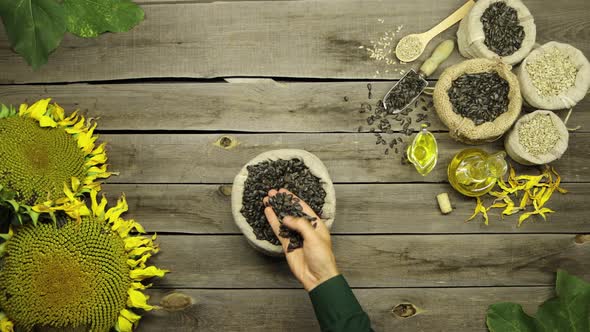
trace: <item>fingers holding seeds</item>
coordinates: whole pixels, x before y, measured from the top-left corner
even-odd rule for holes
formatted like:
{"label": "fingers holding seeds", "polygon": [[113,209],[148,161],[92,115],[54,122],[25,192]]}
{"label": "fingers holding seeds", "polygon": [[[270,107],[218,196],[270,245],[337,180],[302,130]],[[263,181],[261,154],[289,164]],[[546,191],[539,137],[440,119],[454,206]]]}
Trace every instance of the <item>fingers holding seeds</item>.
{"label": "fingers holding seeds", "polygon": [[282,188],[278,192],[293,196],[294,198],[299,200],[298,202],[301,207],[303,212],[312,219],[315,218],[315,220],[308,220],[311,224],[313,228],[316,228],[322,230],[322,232],[329,232],[327,228],[321,219],[305,201],[301,199],[297,196],[286,189]]}
{"label": "fingers holding seeds", "polygon": [[280,228],[281,224],[277,216],[272,208],[268,203],[269,198],[268,196],[264,198],[265,207],[264,211],[266,218],[270,225],[274,233],[279,240],[284,250],[287,251],[288,246],[289,242],[289,239],[280,236]]}

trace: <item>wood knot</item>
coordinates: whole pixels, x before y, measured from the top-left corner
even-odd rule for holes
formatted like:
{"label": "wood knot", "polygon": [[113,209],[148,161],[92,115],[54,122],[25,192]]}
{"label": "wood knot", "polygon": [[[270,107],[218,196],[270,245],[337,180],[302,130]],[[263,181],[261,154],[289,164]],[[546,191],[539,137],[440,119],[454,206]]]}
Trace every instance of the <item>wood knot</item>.
{"label": "wood knot", "polygon": [[587,242],[590,242],[590,234],[578,234],[580,235],[576,235],[575,240],[576,243],[579,244],[583,244]]}
{"label": "wood knot", "polygon": [[164,296],[160,302],[161,307],[168,311],[181,311],[193,305],[193,299],[189,296],[185,294],[181,293],[174,292]]}
{"label": "wood knot", "polygon": [[232,190],[232,186],[230,185],[220,185],[218,189],[220,193],[224,196],[231,196]]}
{"label": "wood knot", "polygon": [[238,145],[238,140],[230,136],[222,136],[217,139],[217,141],[213,144],[226,150],[227,150],[231,149]]}
{"label": "wood knot", "polygon": [[392,309],[392,313],[397,317],[402,318],[408,318],[413,316],[417,314],[417,309],[413,304],[409,303],[402,303],[397,305]]}

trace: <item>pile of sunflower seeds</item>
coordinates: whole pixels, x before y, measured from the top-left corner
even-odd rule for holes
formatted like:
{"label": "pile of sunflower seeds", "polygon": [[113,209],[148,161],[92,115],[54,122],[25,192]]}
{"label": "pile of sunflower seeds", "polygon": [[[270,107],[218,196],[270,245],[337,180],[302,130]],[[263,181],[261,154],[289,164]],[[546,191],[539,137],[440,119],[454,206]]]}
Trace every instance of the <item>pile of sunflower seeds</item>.
{"label": "pile of sunflower seeds", "polygon": [[578,70],[568,55],[557,48],[553,47],[531,61],[527,62],[525,67],[533,84],[538,91],[540,95],[545,97],[558,95],[575,85]]}
{"label": "pile of sunflower seeds", "polygon": [[301,235],[283,225],[283,220],[286,216],[299,217],[309,221],[314,228],[317,226],[317,217],[312,217],[304,213],[299,199],[290,194],[284,193],[278,193],[274,196],[269,198],[269,203],[275,212],[281,224],[280,229],[279,236],[289,239],[289,242],[287,251],[290,252],[303,246],[303,239]]}
{"label": "pile of sunflower seeds", "polygon": [[500,115],[507,111],[509,102],[508,94],[510,89],[509,83],[494,71],[474,74],[464,74],[454,80],[451,87],[448,91],[448,95],[453,107],[453,111],[462,116],[471,119],[477,125],[493,121]]}
{"label": "pile of sunflower seeds", "polygon": [[296,158],[288,160],[265,161],[255,165],[251,165],[247,167],[248,175],[244,185],[241,213],[252,228],[257,239],[264,240],[276,245],[280,244],[265,216],[264,211],[265,208],[263,200],[271,189],[277,189],[285,188],[306,202],[310,207],[318,216],[322,216],[322,211],[325,200],[326,193],[322,186],[321,179],[312,174],[308,167],[299,159]]}
{"label": "pile of sunflower seeds", "polygon": [[543,155],[549,153],[556,145],[560,138],[560,134],[549,115],[545,114],[537,114],[529,121],[520,126],[518,132],[519,142],[525,149],[529,153],[535,156]]}
{"label": "pile of sunflower seeds", "polygon": [[492,4],[486,9],[480,18],[482,24],[485,37],[484,44],[493,52],[501,56],[508,56],[513,54],[520,48],[525,37],[525,32],[519,21],[517,11],[501,0]]}
{"label": "pile of sunflower seeds", "polygon": [[[432,112],[434,106],[431,98],[424,94],[420,97],[411,105],[399,113],[393,114],[394,109],[391,107],[385,108],[381,100],[377,100],[372,106],[370,102],[372,98],[372,83],[367,83],[369,101],[361,103],[358,112],[362,114],[367,114],[366,123],[369,126],[368,131],[374,133],[376,140],[376,145],[383,146],[385,155],[389,155],[390,153],[401,154],[401,160],[402,164],[407,164],[407,158],[406,154],[407,144],[403,139],[418,131],[422,123],[430,126],[428,119],[428,113]],[[368,128],[364,125],[360,125],[356,131],[363,132]],[[393,130],[399,125],[401,130]],[[415,113],[415,117],[411,116]]]}

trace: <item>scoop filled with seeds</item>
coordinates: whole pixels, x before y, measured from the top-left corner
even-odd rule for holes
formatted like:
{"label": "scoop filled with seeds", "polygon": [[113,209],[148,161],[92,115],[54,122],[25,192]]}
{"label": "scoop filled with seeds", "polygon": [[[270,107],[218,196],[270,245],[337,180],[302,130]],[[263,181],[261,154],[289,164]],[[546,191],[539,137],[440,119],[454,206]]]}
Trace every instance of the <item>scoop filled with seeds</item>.
{"label": "scoop filled with seeds", "polygon": [[[285,216],[303,217],[313,224],[313,218],[304,214],[299,203],[298,199],[304,200],[329,229],[334,221],[336,201],[334,188],[327,170],[321,160],[314,155],[304,150],[296,150],[286,149],[269,151],[259,155],[247,163],[235,177],[232,189],[232,213],[236,224],[253,247],[268,255],[277,256],[283,253],[279,240],[274,233],[264,214],[265,205],[263,201],[268,195],[270,190],[285,188],[296,196],[280,194],[275,195],[268,201],[281,221]],[[302,246],[302,240],[297,234],[283,227],[279,235],[290,240],[289,250],[293,250]]]}
{"label": "scoop filled with seeds", "polygon": [[549,42],[530,53],[517,70],[517,74],[525,101],[529,104],[540,109],[554,110],[571,108],[584,98],[590,86],[590,63],[581,51],[570,45],[556,42]]}
{"label": "scoop filled with seeds", "polygon": [[492,59],[499,58],[504,62],[511,65],[518,63],[526,57],[534,46],[536,38],[536,28],[533,17],[525,5],[519,0],[478,0],[470,12],[461,22],[457,34],[459,51],[466,58],[483,58]]}
{"label": "scoop filled with seeds", "polygon": [[529,114],[518,120],[514,127],[505,139],[505,149],[512,159],[519,163],[526,165],[538,165],[547,164],[561,157],[565,152],[567,148],[569,139],[569,134],[565,125],[561,119],[554,113],[550,111],[539,110]]}

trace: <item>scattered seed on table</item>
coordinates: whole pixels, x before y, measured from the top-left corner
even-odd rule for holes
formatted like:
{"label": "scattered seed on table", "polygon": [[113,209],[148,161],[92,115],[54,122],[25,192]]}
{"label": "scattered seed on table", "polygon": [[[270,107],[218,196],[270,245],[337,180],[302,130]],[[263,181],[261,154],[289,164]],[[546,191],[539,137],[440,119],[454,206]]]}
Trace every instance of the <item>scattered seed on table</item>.
{"label": "scattered seed on table", "polygon": [[343,98],[345,102],[348,102],[349,100],[350,99],[346,96],[343,97]]}
{"label": "scattered seed on table", "polygon": [[388,155],[389,153],[389,148],[387,148],[384,153],[386,154],[384,155]]}
{"label": "scattered seed on table", "polygon": [[361,103],[359,111],[361,113],[370,112],[372,109],[371,105],[369,103],[365,102],[364,102],[362,103]]}

